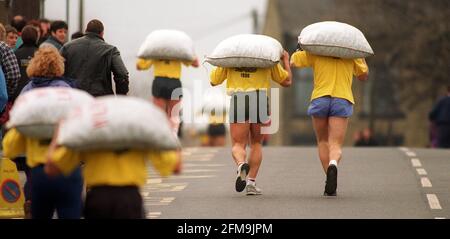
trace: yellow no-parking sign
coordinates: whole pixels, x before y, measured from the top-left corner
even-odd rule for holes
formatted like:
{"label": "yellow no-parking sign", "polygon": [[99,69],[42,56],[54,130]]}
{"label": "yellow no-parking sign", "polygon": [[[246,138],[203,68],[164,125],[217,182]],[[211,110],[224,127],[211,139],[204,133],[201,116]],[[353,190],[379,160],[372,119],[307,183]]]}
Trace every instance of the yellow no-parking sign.
{"label": "yellow no-parking sign", "polygon": [[22,189],[19,182],[19,175],[16,166],[16,164],[9,159],[5,158],[0,158],[0,218],[24,218],[24,211],[23,207],[24,203],[24,197]]}

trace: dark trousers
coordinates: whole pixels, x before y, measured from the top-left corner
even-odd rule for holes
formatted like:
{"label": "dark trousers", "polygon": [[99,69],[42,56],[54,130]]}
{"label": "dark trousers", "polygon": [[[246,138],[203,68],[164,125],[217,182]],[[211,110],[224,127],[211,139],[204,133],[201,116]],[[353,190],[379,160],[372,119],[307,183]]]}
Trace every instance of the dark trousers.
{"label": "dark trousers", "polygon": [[85,210],[84,213],[86,219],[140,219],[144,218],[143,203],[139,190],[137,186],[96,186],[89,189],[86,196]]}
{"label": "dark trousers", "polygon": [[450,125],[439,125],[438,124],[437,129],[438,147],[441,148],[450,148]]}
{"label": "dark trousers", "polygon": [[16,162],[17,170],[20,171],[24,171],[26,176],[26,181],[24,185],[24,189],[25,201],[31,200],[31,169],[26,163],[26,157],[22,156],[19,156],[14,159],[15,164]]}
{"label": "dark trousers", "polygon": [[78,168],[68,177],[61,176],[55,177],[50,177],[45,174],[43,165],[31,168],[32,180],[31,186],[32,200],[31,210],[33,219],[52,219],[55,209],[59,219],[77,219],[81,218],[82,208],[82,194],[83,182],[80,168]]}

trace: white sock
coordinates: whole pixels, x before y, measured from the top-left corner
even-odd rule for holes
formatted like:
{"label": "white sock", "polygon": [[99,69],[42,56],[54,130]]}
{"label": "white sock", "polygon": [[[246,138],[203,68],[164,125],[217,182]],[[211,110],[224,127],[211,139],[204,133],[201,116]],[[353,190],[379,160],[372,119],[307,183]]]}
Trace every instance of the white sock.
{"label": "white sock", "polygon": [[329,165],[335,165],[337,168],[337,161],[335,160],[330,160]]}
{"label": "white sock", "polygon": [[255,186],[256,182],[255,183],[255,179],[247,179],[247,183],[248,185],[252,185]]}

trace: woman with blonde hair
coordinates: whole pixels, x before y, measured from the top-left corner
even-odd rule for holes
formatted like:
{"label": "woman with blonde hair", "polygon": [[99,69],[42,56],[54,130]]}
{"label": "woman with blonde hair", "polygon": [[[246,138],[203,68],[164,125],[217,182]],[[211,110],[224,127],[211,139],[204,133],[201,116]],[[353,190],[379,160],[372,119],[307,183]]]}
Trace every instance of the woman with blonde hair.
{"label": "woman with blonde hair", "polygon": [[21,93],[31,90],[35,88],[46,87],[70,87],[70,80],[63,78],[64,70],[64,59],[55,48],[42,48],[37,51],[34,56],[31,60],[29,65],[27,68],[27,74],[30,78],[30,82],[22,89]]}
{"label": "woman with blonde hair", "polygon": [[[44,166],[49,145],[49,140],[42,140],[27,137],[14,128],[12,128],[7,133],[3,141],[3,156],[12,159],[20,155],[26,154],[27,159],[26,162],[31,169],[31,181],[27,182],[31,184],[31,213],[32,218],[51,219],[56,209],[59,218],[66,218],[77,219],[81,218],[82,204],[81,198],[83,182],[80,169],[79,167],[68,176],[50,177],[45,174],[44,170]],[[24,87],[21,93],[43,87],[71,87],[62,76],[64,72],[64,60],[55,48],[40,48],[35,54],[27,68],[27,73],[30,78],[30,82]]]}

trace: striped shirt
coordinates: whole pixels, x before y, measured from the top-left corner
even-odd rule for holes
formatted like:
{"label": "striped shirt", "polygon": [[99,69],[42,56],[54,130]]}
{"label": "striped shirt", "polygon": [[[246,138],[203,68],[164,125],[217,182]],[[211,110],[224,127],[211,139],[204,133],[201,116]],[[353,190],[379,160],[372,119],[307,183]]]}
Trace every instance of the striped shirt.
{"label": "striped shirt", "polygon": [[20,73],[20,69],[18,64],[17,59],[12,49],[5,43],[4,42],[0,42],[0,65],[5,75],[7,88],[8,96],[12,96],[15,91],[16,88],[21,76]]}

